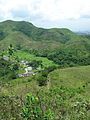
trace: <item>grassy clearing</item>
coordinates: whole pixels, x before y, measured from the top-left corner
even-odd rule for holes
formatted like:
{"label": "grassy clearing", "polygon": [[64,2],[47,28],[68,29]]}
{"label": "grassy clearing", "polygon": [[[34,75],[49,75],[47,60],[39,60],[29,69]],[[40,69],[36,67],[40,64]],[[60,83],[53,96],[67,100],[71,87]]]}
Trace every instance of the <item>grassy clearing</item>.
{"label": "grassy clearing", "polygon": [[86,98],[90,98],[90,92],[89,94],[90,88],[90,66],[82,66],[80,67],[75,67],[62,69],[58,69],[49,74],[48,78],[49,78],[51,85],[51,87],[58,86],[58,87],[62,86],[70,88],[76,88],[84,90],[84,92],[82,93],[85,97],[86,95]]}
{"label": "grassy clearing", "polygon": [[35,55],[27,53],[27,52],[22,51],[18,51],[17,53],[16,51],[16,55],[20,58],[19,59],[23,60],[32,61],[33,60],[42,61],[43,67],[56,66],[58,65],[53,62],[53,61],[46,59],[48,58],[42,57],[36,57]]}

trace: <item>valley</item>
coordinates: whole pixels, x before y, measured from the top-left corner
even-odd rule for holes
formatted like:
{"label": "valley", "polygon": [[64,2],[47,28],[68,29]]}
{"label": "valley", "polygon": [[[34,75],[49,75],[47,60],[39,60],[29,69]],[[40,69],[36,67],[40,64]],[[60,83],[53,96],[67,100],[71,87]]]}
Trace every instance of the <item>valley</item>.
{"label": "valley", "polygon": [[90,92],[89,94],[90,88],[90,36],[86,34],[84,35],[75,33],[68,29],[64,28],[55,28],[49,29],[39,28],[35,26],[31,23],[23,21],[14,21],[8,20],[0,23],[0,120],[89,120],[90,118]]}

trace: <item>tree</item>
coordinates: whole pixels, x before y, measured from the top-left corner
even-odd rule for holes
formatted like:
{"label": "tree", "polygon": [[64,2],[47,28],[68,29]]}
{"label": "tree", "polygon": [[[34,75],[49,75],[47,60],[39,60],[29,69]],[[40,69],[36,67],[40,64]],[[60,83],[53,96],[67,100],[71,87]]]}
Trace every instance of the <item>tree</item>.
{"label": "tree", "polygon": [[9,56],[12,56],[14,52],[14,49],[11,43],[10,46],[9,45],[8,50]]}

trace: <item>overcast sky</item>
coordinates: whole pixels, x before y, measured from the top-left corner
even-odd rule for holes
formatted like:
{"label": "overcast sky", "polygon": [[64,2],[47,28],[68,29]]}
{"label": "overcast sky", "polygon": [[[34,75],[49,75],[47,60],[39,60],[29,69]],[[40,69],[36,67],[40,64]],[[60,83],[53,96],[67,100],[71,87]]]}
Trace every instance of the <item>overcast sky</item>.
{"label": "overcast sky", "polygon": [[68,28],[74,31],[90,31],[90,0],[0,0],[0,21],[8,20],[9,19],[14,20],[18,20],[22,21],[23,20],[31,22],[35,25],[41,27],[47,28],[54,27],[61,27]]}

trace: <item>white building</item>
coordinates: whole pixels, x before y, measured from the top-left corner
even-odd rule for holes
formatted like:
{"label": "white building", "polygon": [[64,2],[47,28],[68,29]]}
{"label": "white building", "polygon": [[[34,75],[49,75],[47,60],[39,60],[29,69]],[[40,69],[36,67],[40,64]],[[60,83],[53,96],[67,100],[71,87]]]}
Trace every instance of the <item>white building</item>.
{"label": "white building", "polygon": [[26,73],[28,73],[32,71],[32,67],[29,67],[25,68]]}
{"label": "white building", "polygon": [[7,61],[9,60],[9,57],[5,55],[3,55],[3,59]]}

